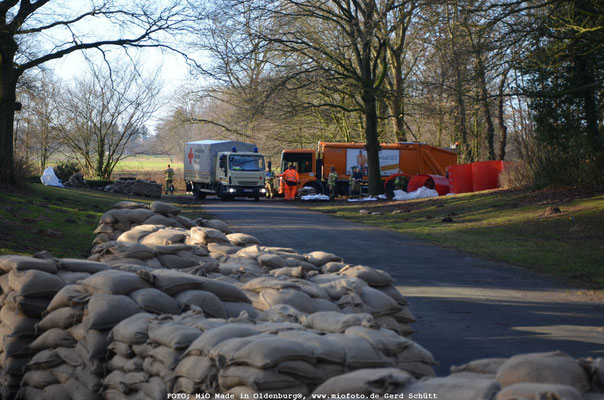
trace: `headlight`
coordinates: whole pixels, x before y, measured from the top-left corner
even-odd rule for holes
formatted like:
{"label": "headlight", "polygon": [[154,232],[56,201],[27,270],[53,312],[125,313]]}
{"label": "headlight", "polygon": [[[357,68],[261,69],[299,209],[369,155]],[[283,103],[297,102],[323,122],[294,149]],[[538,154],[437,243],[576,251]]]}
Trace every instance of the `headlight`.
{"label": "headlight", "polygon": [[228,191],[230,193],[235,193],[236,191],[236,189],[234,188],[228,188],[227,192]]}
{"label": "headlight", "polygon": [[266,189],[262,188],[258,191],[261,193],[266,193]]}

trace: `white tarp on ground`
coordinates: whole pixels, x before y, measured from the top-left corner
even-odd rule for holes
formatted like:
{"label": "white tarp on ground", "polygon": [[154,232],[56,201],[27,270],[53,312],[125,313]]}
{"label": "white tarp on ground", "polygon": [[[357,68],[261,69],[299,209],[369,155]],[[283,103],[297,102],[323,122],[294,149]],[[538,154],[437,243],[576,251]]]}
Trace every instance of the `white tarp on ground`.
{"label": "white tarp on ground", "polygon": [[424,186],[420,188],[413,192],[408,193],[401,190],[394,190],[394,196],[393,200],[400,200],[398,201],[417,199],[421,198],[436,197],[438,196],[438,192],[436,190],[430,189]]}
{"label": "white tarp on ground", "polygon": [[315,194],[311,195],[306,195],[301,197],[300,199],[303,201],[317,201],[317,200],[321,201],[330,200],[330,197],[327,195],[318,194]]}
{"label": "white tarp on ground", "polygon": [[55,174],[55,173],[52,167],[47,167],[43,172],[43,173],[40,179],[43,184],[49,186],[64,187],[64,186]]}
{"label": "white tarp on ground", "polygon": [[375,197],[363,197],[365,198],[360,198],[348,199],[349,202],[354,202],[371,201],[375,201],[378,199]]}

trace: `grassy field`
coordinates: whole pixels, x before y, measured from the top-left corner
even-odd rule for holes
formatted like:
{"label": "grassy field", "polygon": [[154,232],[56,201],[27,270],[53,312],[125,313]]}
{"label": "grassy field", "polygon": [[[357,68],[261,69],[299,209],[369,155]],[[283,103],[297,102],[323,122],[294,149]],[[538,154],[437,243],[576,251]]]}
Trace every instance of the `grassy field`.
{"label": "grassy field", "polygon": [[[67,257],[86,258],[89,254],[99,218],[117,202],[123,200],[130,200],[140,202],[149,203],[153,200],[91,190],[65,189],[44,186],[40,184],[31,184],[26,189],[0,188],[0,254],[23,254],[30,255],[42,250],[47,250],[57,257]],[[197,204],[176,204],[183,209],[182,215],[197,218],[204,216]]]}
{"label": "grassy field", "polygon": [[[523,191],[491,191],[403,202],[391,202],[359,203],[337,202],[327,205],[312,203],[309,208],[411,235],[447,247],[488,258],[531,268],[574,283],[585,285],[589,288],[604,289],[604,194],[579,194],[572,191],[529,192]],[[560,213],[547,212],[548,207],[558,207]]]}
{"label": "grassy field", "polygon": [[180,162],[176,162],[166,155],[138,155],[134,157],[129,157],[120,161],[113,172],[134,171],[161,170],[165,170],[170,163],[174,167],[181,167]]}

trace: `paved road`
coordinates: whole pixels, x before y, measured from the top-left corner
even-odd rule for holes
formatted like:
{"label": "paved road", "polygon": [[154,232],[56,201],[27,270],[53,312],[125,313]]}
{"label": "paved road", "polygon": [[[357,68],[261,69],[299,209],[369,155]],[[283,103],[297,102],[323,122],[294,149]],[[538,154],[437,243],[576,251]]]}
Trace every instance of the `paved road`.
{"label": "paved road", "polygon": [[454,251],[437,247],[403,235],[292,206],[282,201],[262,201],[258,203],[242,200],[227,202],[207,200],[202,203],[204,210],[227,222],[238,231],[254,235],[266,245],[291,247],[302,253],[317,250],[329,251],[343,257],[345,262],[366,265],[385,270],[393,276],[399,289],[407,297],[411,309],[417,320],[412,338],[431,351],[441,364],[436,368],[438,375],[448,374],[451,365],[457,365],[476,359],[490,357],[505,357],[520,353],[562,350],[576,357],[588,356],[604,358],[604,298],[564,287],[545,277],[521,268],[468,256]]}

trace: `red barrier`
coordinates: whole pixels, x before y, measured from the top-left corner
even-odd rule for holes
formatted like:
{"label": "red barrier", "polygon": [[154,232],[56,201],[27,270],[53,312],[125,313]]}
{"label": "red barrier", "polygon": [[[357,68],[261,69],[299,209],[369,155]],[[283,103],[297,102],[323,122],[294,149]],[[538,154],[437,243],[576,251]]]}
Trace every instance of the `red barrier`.
{"label": "red barrier", "polygon": [[472,168],[472,192],[499,188],[499,175],[503,168],[503,161],[486,161],[482,162],[476,162],[471,164]]}
{"label": "red barrier", "polygon": [[456,165],[452,165],[448,167],[449,181],[449,186],[450,192],[458,194],[460,193],[473,192],[472,173],[472,164],[458,164]]}
{"label": "red barrier", "polygon": [[419,174],[421,175],[416,175],[411,178],[408,184],[408,193],[415,191],[421,187],[425,186],[429,188],[437,191],[439,195],[446,195],[449,191],[449,181],[446,177],[439,175]]}

